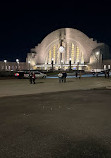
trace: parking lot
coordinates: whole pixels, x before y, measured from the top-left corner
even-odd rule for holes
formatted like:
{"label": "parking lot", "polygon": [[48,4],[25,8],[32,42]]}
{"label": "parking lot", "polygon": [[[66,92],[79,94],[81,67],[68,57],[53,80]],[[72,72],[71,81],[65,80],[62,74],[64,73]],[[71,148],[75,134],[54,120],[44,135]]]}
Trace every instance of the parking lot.
{"label": "parking lot", "polygon": [[30,85],[28,80],[1,80],[0,83],[1,88],[0,91],[1,96],[0,101],[0,157],[3,158],[70,158],[111,158],[111,103],[111,93],[110,86],[111,84],[110,79],[98,78],[88,79],[86,78],[81,80],[77,79],[68,79],[66,83],[58,83],[58,79],[39,79],[35,85]]}

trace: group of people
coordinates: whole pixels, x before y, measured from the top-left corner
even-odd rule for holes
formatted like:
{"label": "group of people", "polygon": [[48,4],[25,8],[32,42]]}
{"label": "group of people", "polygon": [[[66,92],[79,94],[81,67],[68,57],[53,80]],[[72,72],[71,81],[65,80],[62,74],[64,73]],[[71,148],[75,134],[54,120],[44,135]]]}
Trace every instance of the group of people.
{"label": "group of people", "polygon": [[58,75],[59,79],[59,83],[64,82],[65,84],[66,80],[67,74],[66,72],[60,72]]}
{"label": "group of people", "polygon": [[29,72],[29,76],[30,84],[33,84],[31,83],[35,84],[35,73],[33,72]]}

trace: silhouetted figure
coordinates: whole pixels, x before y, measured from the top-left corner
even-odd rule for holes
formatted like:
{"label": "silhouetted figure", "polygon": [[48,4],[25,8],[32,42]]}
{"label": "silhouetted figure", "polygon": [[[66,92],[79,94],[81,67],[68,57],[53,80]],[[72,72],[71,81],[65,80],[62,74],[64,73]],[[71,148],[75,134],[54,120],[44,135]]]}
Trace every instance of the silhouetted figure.
{"label": "silhouetted figure", "polygon": [[76,72],[75,76],[76,74],[76,79],[78,76],[78,72]]}
{"label": "silhouetted figure", "polygon": [[32,74],[33,73],[29,72],[29,79],[31,85],[32,83]]}
{"label": "silhouetted figure", "polygon": [[96,72],[96,77],[98,77],[98,72]]}
{"label": "silhouetted figure", "polygon": [[95,76],[95,72],[91,73],[94,75],[92,76]]}
{"label": "silhouetted figure", "polygon": [[106,70],[104,73],[105,73],[105,77],[106,79],[107,74]]}
{"label": "silhouetted figure", "polygon": [[59,79],[59,83],[61,83],[63,74],[60,72],[58,75]]}
{"label": "silhouetted figure", "polygon": [[79,79],[80,79],[82,75],[81,72],[81,70],[79,74]]}
{"label": "silhouetted figure", "polygon": [[33,84],[35,84],[35,73],[33,72],[32,76]]}
{"label": "silhouetted figure", "polygon": [[107,75],[109,79],[109,70],[107,70]]}
{"label": "silhouetted figure", "polygon": [[61,81],[65,83],[66,81],[67,73],[65,72],[61,73],[63,74],[62,80],[64,81]]}

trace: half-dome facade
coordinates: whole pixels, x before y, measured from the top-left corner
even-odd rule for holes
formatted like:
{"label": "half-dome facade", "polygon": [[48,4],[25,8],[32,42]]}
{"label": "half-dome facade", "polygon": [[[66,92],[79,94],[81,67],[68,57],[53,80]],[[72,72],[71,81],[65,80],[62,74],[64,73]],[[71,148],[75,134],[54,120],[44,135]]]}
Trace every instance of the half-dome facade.
{"label": "half-dome facade", "polygon": [[[56,69],[60,69],[60,68],[64,69],[68,69],[71,64],[71,66],[72,69],[76,69],[77,65],[79,65],[80,69],[84,69],[82,68],[89,65],[91,66],[91,61],[94,66],[94,62],[97,62],[96,52],[99,52],[98,57],[99,61],[101,59],[102,61],[102,54],[104,54],[105,43],[99,43],[86,35],[80,31],[76,29],[68,28],[63,28],[55,31],[46,36],[40,44],[37,44],[39,45],[34,47],[36,48],[31,49],[31,53],[28,53],[27,58],[27,64],[30,60],[30,66],[35,69],[37,68],[46,69],[51,69],[53,62],[53,68]],[[95,56],[95,60],[92,62],[93,56]],[[108,51],[107,55],[109,53]]]}

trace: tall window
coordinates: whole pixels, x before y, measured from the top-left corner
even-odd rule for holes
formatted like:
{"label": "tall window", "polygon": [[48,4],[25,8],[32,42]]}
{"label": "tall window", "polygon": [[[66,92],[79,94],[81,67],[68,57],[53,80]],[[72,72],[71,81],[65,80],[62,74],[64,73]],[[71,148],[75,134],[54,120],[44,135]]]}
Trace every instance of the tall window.
{"label": "tall window", "polygon": [[49,64],[51,64],[51,49],[49,52],[48,63]]}
{"label": "tall window", "polygon": [[56,46],[54,44],[53,51],[53,59],[55,65],[56,55]]}
{"label": "tall window", "polygon": [[76,63],[80,61],[79,60],[80,51],[78,46],[76,46]]}
{"label": "tall window", "polygon": [[74,64],[74,44],[72,42],[71,53],[71,63]]}
{"label": "tall window", "polygon": [[82,51],[81,54],[81,64],[84,64],[84,59]]}

